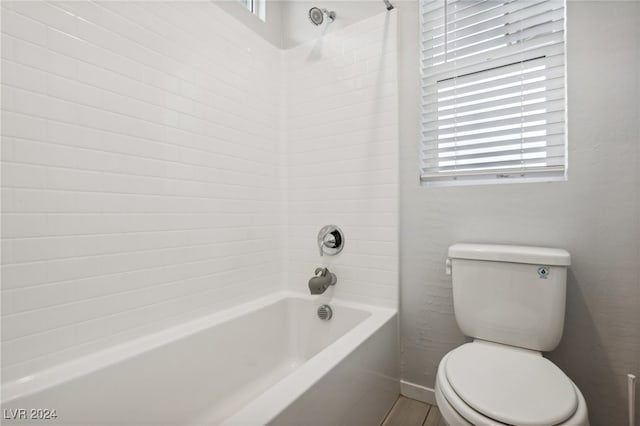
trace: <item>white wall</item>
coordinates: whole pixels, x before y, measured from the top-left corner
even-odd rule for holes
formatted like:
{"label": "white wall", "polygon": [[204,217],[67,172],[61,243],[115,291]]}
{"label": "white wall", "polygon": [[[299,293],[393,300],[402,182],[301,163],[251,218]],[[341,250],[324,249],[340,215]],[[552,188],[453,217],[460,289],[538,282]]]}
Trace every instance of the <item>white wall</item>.
{"label": "white wall", "polygon": [[52,3],[29,2],[2,2],[2,368],[5,381],[169,324],[280,288],[280,163],[279,90],[281,52],[211,3],[79,2]]}
{"label": "white wall", "polygon": [[[307,291],[307,283],[317,267],[326,266],[338,276],[338,283],[324,295],[396,307],[398,295],[398,130],[396,14],[383,11],[379,14],[287,51],[285,57],[287,104],[287,169],[288,241],[286,270],[290,290]],[[318,230],[328,224],[338,225],[345,234],[345,249],[336,256],[320,256],[317,241]]]}
{"label": "white wall", "polygon": [[579,386],[587,400],[592,425],[625,425],[626,372],[640,373],[640,90],[640,2],[576,1],[567,3],[568,43],[569,181],[543,184],[515,184],[434,188],[420,188],[417,169],[419,85],[417,63],[418,41],[417,4],[402,3],[399,8],[400,46],[401,162],[401,319],[403,380],[433,388],[438,361],[446,352],[465,341],[456,324],[452,308],[451,279],[443,273],[447,247],[454,242],[494,242],[528,244],[566,248],[572,255],[572,265],[569,272],[565,332],[559,348],[549,355]]}
{"label": "white wall", "polygon": [[[271,2],[271,4],[278,4],[280,8],[282,33],[282,45],[286,50],[306,42],[319,39],[325,35],[332,34],[352,25],[356,22],[379,14],[387,10],[382,0],[355,1],[345,0],[289,0],[285,1]],[[331,24],[324,23],[320,26],[314,26],[307,17],[310,7],[317,7],[337,12],[335,20]]]}

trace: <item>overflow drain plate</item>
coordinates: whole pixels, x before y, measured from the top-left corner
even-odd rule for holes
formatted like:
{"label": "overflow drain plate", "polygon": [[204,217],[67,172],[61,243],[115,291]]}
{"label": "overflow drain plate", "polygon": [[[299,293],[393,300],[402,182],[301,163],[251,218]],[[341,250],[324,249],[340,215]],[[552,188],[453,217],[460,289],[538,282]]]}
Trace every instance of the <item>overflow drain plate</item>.
{"label": "overflow drain plate", "polygon": [[331,319],[333,314],[332,311],[331,307],[328,305],[324,304],[319,307],[317,311],[318,317],[322,320],[327,321]]}

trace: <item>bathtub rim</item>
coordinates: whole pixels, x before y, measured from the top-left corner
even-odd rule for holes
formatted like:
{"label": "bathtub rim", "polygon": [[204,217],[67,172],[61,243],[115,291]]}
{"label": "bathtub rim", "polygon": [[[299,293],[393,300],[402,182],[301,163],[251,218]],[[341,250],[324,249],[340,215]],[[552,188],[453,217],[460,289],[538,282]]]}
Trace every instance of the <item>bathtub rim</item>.
{"label": "bathtub rim", "polygon": [[[136,356],[172,343],[200,332],[258,310],[288,299],[296,299],[314,302],[320,299],[303,293],[288,291],[278,291],[273,293],[235,305],[220,311],[203,316],[94,352],[14,380],[2,384],[2,405],[9,404],[16,400],[73,380],[127,360]],[[326,302],[333,305],[365,311],[371,315],[312,358],[313,359],[371,320],[383,316],[391,318],[398,310],[391,308],[365,304],[337,299]]]}

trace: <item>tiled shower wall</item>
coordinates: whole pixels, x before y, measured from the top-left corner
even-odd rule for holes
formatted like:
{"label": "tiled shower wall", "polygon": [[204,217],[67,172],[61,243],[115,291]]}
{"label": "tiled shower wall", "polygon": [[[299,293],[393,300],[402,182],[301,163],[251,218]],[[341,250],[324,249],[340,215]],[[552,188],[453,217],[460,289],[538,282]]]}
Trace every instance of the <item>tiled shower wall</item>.
{"label": "tiled shower wall", "polygon": [[[382,305],[397,306],[398,290],[398,155],[397,44],[396,12],[382,13],[321,37],[321,29],[317,29],[318,39],[286,51],[287,111],[287,178],[288,262],[285,270],[288,275],[288,287],[295,291],[306,291],[308,281],[318,266],[326,266],[337,275],[338,281],[325,295]],[[345,249],[336,256],[320,256],[317,244],[317,234],[321,227],[330,224],[338,225],[345,234]]]}
{"label": "tiled shower wall", "polygon": [[5,381],[182,320],[280,288],[280,163],[279,82],[282,52],[240,25],[211,2],[58,2],[2,2],[2,362]]}

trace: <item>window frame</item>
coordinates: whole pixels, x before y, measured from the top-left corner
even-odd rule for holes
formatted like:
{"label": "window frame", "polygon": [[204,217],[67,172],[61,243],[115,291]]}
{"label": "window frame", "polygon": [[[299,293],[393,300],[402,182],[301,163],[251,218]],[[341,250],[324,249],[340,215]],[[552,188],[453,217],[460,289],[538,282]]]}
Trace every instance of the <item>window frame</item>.
{"label": "window frame", "polygon": [[[523,70],[523,63],[543,58],[539,53],[541,48],[536,47],[537,56],[530,57],[522,56],[520,60],[509,64],[496,66],[493,62],[487,62],[484,68],[482,60],[475,63],[471,60],[472,67],[478,64],[479,70],[466,74],[456,75],[456,67],[450,68],[447,59],[433,65],[425,65],[427,59],[434,62],[435,54],[426,58],[425,53],[430,41],[434,44],[437,25],[433,28],[427,28],[425,23],[430,22],[427,17],[434,18],[428,15],[438,8],[442,9],[441,18],[443,23],[440,27],[447,25],[447,17],[452,13],[446,9],[452,0],[420,0],[419,14],[420,18],[420,66],[421,88],[421,105],[419,139],[419,151],[420,166],[419,170],[420,182],[422,186],[436,186],[469,185],[561,181],[567,180],[568,174],[567,89],[566,56],[566,0],[550,2],[553,7],[544,13],[551,14],[559,10],[558,4],[562,4],[562,40],[556,44],[561,46],[561,54],[562,64],[557,66],[558,70],[562,66],[562,85],[563,95],[561,99],[563,107],[558,113],[563,111],[562,126],[562,143],[557,142],[560,138],[555,138],[554,144],[544,144],[545,160],[547,153],[552,151],[557,153],[562,150],[562,165],[555,166],[547,165],[537,168],[526,166],[528,160],[522,153],[520,158],[521,166],[500,169],[500,167],[484,168],[480,167],[482,159],[474,163],[472,159],[467,161],[467,167],[460,165],[461,169],[457,171],[457,152],[461,152],[465,148],[458,148],[454,141],[454,148],[448,148],[449,154],[453,153],[456,165],[452,171],[443,171],[444,167],[439,165],[445,162],[440,160],[442,151],[439,132],[442,132],[437,122],[441,122],[438,103],[440,102],[437,85],[447,80],[453,80],[473,74],[478,76],[478,81],[482,80],[483,73],[519,64]],[[468,148],[475,148],[478,153],[477,158],[492,153],[506,155],[507,149],[501,150],[496,147],[494,151],[488,150],[482,151],[482,145],[473,145],[473,141]],[[448,34],[455,33],[458,29],[452,30],[447,26],[447,31],[440,30],[440,37],[444,39],[439,44],[445,52],[445,59],[448,45],[452,42],[447,39]],[[430,92],[424,89],[429,86],[424,81],[434,69],[443,76],[431,84]],[[523,0],[487,0],[498,4],[496,10],[507,5],[511,7],[519,1],[525,4]],[[524,145],[524,125],[521,125],[520,130],[521,134],[520,138],[521,154]],[[517,143],[517,138],[514,142],[502,142],[503,146]],[[526,123],[523,112],[521,113],[521,121]],[[431,38],[426,38],[425,33],[431,32]],[[545,97],[544,106],[548,105],[552,101],[547,101]],[[473,165],[478,165],[478,170],[472,170]],[[542,4],[542,2],[537,2],[528,1],[532,4]],[[426,117],[436,115],[429,121]],[[508,23],[508,12],[504,11]],[[435,107],[428,103],[435,101]],[[507,32],[505,38],[512,35]],[[430,140],[426,134],[431,133]],[[559,135],[551,134],[549,138]],[[454,140],[459,139],[456,133]],[[455,123],[452,128],[457,130]],[[453,93],[457,93],[454,87]],[[442,6],[436,4],[441,2]],[[544,138],[548,137],[546,132]],[[523,11],[526,6],[522,6]],[[485,54],[480,52],[480,56]],[[496,56],[500,58],[500,53]],[[496,142],[496,146],[501,144]],[[547,114],[546,108],[544,114]],[[479,25],[475,23],[471,25]],[[440,68],[436,68],[439,64]]]}

